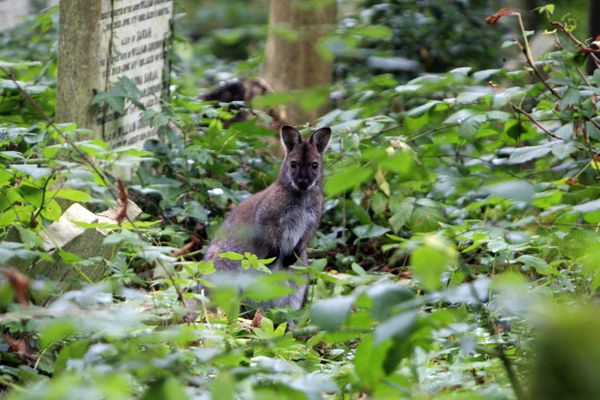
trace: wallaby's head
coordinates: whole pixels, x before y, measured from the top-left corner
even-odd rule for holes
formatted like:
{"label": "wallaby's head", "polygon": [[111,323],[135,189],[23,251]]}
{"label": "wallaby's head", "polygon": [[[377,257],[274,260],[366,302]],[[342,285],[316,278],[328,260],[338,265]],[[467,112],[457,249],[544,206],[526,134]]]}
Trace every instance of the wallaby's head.
{"label": "wallaby's head", "polygon": [[287,187],[297,191],[305,191],[315,187],[319,187],[322,181],[322,165],[323,155],[329,142],[331,134],[331,129],[327,127],[319,129],[313,132],[309,138],[302,138],[298,130],[289,126],[283,126],[280,133],[282,142],[286,152],[285,158],[281,167],[279,179],[282,184]]}

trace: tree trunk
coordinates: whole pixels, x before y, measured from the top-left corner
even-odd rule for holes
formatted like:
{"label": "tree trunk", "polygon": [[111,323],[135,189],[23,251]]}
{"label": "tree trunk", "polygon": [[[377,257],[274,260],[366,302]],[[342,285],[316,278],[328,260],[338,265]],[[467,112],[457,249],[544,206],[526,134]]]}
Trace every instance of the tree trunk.
{"label": "tree trunk", "polygon": [[[589,30],[589,35],[593,40],[600,35],[600,0],[589,0],[588,16]],[[595,68],[594,62],[590,59],[588,59],[588,71],[591,75]]]}
{"label": "tree trunk", "polygon": [[[324,0],[320,2],[308,2],[304,0],[270,0],[269,32],[266,46],[263,76],[276,92],[286,92],[303,89],[314,88],[325,88],[331,84],[333,67],[332,59],[322,55],[318,50],[319,40],[334,30],[336,21],[337,9],[335,0]],[[303,108],[297,103],[286,104],[286,122],[292,124],[302,124],[312,121],[319,116],[325,113],[327,109],[327,100],[320,104],[303,104]]]}

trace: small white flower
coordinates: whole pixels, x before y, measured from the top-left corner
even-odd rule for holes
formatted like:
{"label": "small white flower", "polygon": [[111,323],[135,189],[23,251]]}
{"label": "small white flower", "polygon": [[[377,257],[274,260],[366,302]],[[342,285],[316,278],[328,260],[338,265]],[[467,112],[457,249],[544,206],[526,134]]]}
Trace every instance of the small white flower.
{"label": "small white flower", "polygon": [[215,196],[219,196],[224,194],[224,191],[220,188],[216,188],[214,189],[208,190],[208,194],[211,195]]}

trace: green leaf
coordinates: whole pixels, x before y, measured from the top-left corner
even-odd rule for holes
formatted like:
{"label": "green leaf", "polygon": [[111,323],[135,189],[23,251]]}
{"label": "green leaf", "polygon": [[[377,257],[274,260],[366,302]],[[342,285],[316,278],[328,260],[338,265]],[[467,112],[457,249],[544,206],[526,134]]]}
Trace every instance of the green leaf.
{"label": "green leaf", "polygon": [[389,157],[384,158],[379,160],[378,164],[385,169],[399,173],[405,173],[409,172],[413,162],[413,158],[411,153],[405,152],[397,152],[397,153]]}
{"label": "green leaf", "polygon": [[386,374],[384,368],[384,363],[389,349],[392,345],[392,341],[386,341],[377,345],[372,336],[368,336],[361,341],[356,350],[354,361],[354,368],[359,380],[360,387],[363,391],[370,392],[385,378]]}
{"label": "green leaf", "polygon": [[74,342],[70,343],[62,348],[58,354],[56,358],[55,367],[55,373],[59,373],[63,372],[67,368],[67,364],[69,360],[79,359],[83,358],[89,347],[90,343],[90,339],[82,339]]}
{"label": "green leaf", "polygon": [[48,194],[51,197],[55,197],[64,199],[76,202],[89,202],[93,200],[92,196],[88,193],[79,190],[71,189],[61,189],[54,191],[49,191]]}
{"label": "green leaf", "polygon": [[327,331],[335,331],[346,319],[355,300],[355,296],[339,296],[332,298],[318,301],[311,306],[310,313],[311,320],[313,323]]}
{"label": "green leaf", "polygon": [[325,191],[328,196],[334,196],[354,187],[359,184],[369,179],[373,175],[374,171],[371,167],[366,167],[354,166],[343,169],[326,179],[325,184]]}
{"label": "green leaf", "polygon": [[1,68],[18,70],[21,69],[26,69],[31,67],[38,66],[42,65],[42,63],[37,61],[33,61],[25,62],[27,61],[19,62],[12,62],[4,61],[0,60],[0,66]]}
{"label": "green leaf", "polygon": [[432,100],[418,107],[412,109],[408,111],[406,115],[409,116],[413,117],[418,116],[427,112],[435,108],[438,104],[442,104],[444,102],[437,100]]}
{"label": "green leaf", "polygon": [[44,218],[50,221],[56,221],[60,218],[62,214],[62,210],[58,202],[54,200],[50,200],[45,204],[43,209],[40,214]]}
{"label": "green leaf", "polygon": [[169,377],[162,380],[152,383],[144,393],[141,398],[143,400],[184,400],[189,399],[189,397],[184,389],[184,385],[173,377]]}
{"label": "green leaf", "polygon": [[71,336],[77,332],[77,328],[73,321],[69,319],[61,319],[59,320],[54,320],[45,325],[39,332],[40,348],[44,349]]}
{"label": "green leaf", "polygon": [[377,237],[381,237],[382,236],[389,231],[389,229],[378,225],[372,224],[368,224],[366,225],[362,225],[354,228],[353,231],[359,238],[366,239]]}
{"label": "green leaf", "polygon": [[15,170],[27,175],[31,176],[32,178],[37,179],[48,176],[52,171],[52,169],[44,167],[37,167],[36,165],[26,164],[11,164],[10,167]]}
{"label": "green leaf", "polygon": [[600,210],[600,199],[596,200],[594,200],[582,203],[577,205],[573,207],[573,211],[578,212],[586,213],[593,212],[599,210]]}
{"label": "green leaf", "polygon": [[412,331],[414,329],[417,317],[417,313],[413,311],[404,312],[389,319],[380,325],[375,331],[375,344],[379,344],[390,338],[406,338]]}
{"label": "green leaf", "polygon": [[234,400],[236,391],[235,390],[235,380],[231,374],[225,371],[220,374],[214,381],[211,386],[211,400]]}
{"label": "green leaf", "polygon": [[415,298],[415,293],[406,286],[389,283],[381,283],[371,287],[366,292],[367,296],[371,299],[373,303],[371,309],[371,313],[374,318],[381,320],[385,319],[390,315],[393,306],[413,299]]}
{"label": "green leaf", "polygon": [[234,252],[224,252],[219,254],[219,257],[225,259],[233,260],[237,261],[245,259],[243,258],[245,257],[241,254]]}
{"label": "green leaf", "polygon": [[430,236],[425,238],[424,243],[415,249],[411,255],[411,264],[414,276],[421,282],[426,289],[431,290],[435,290],[441,288],[441,277],[442,273],[446,272],[450,266],[454,264],[456,256],[456,252],[453,246],[438,237]]}
{"label": "green leaf", "polygon": [[532,146],[520,147],[522,148],[504,149],[510,154],[508,162],[510,164],[521,164],[544,156],[549,153],[552,149],[551,145],[545,144],[543,145]]}
{"label": "green leaf", "polygon": [[410,198],[405,199],[396,206],[394,208],[394,214],[388,220],[392,228],[396,233],[400,231],[410,220],[414,209],[414,199]]}
{"label": "green leaf", "polygon": [[415,232],[430,232],[439,229],[440,222],[444,221],[444,217],[440,209],[433,207],[416,207],[411,215],[410,220],[410,228]]}
{"label": "green leaf", "polygon": [[387,39],[391,38],[392,34],[391,30],[388,26],[382,25],[368,25],[353,30],[355,33],[364,37],[372,39]]}
{"label": "green leaf", "polygon": [[563,110],[567,110],[569,106],[574,105],[579,103],[580,99],[580,95],[579,90],[578,90],[574,88],[568,88],[563,94],[562,100],[560,100],[560,109]]}
{"label": "green leaf", "polygon": [[544,260],[540,258],[530,255],[523,255],[514,260],[521,263],[534,268],[539,274],[544,275],[551,275],[560,276],[560,272],[555,268],[551,266]]}
{"label": "green leaf", "polygon": [[526,181],[511,180],[490,185],[487,185],[481,188],[481,192],[492,195],[524,202],[530,202],[535,194],[535,189],[533,185]]}
{"label": "green leaf", "polygon": [[63,250],[64,249],[59,249],[59,255],[63,261],[64,261],[69,264],[82,261],[82,258],[77,255],[77,254]]}

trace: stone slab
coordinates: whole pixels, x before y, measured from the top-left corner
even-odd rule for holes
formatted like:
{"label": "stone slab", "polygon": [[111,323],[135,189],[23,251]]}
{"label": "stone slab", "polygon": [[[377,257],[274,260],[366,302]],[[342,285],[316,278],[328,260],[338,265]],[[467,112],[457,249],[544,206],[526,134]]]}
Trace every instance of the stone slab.
{"label": "stone slab", "polygon": [[160,100],[168,90],[169,65],[165,57],[171,42],[173,9],[173,0],[60,0],[57,100],[57,121],[62,122],[75,122],[81,128],[91,129],[113,147],[128,145],[141,145],[146,139],[156,135],[156,130],[142,119],[142,110],[128,102],[123,116],[110,110],[90,105],[96,93],[107,90],[122,77],[128,77],[143,93],[141,101],[147,109],[160,110]]}
{"label": "stone slab", "polygon": [[[103,278],[107,272],[104,264],[95,265],[84,270],[78,270],[63,261],[58,253],[59,249],[75,254],[84,260],[94,257],[101,257],[110,259],[116,250],[115,246],[103,245],[104,238],[111,233],[112,229],[98,228],[91,228],[87,229],[77,225],[77,221],[89,224],[99,223],[116,224],[116,217],[118,213],[118,208],[114,207],[102,213],[95,214],[76,202],[68,208],[58,220],[44,229],[40,234],[44,241],[44,248],[53,259],[52,261],[44,260],[39,260],[30,265],[18,267],[23,272],[32,277],[40,276],[60,282],[66,282],[70,280],[81,280],[83,274],[92,281],[97,281]],[[127,211],[127,218],[134,221],[142,211],[136,204],[129,200]]]}

